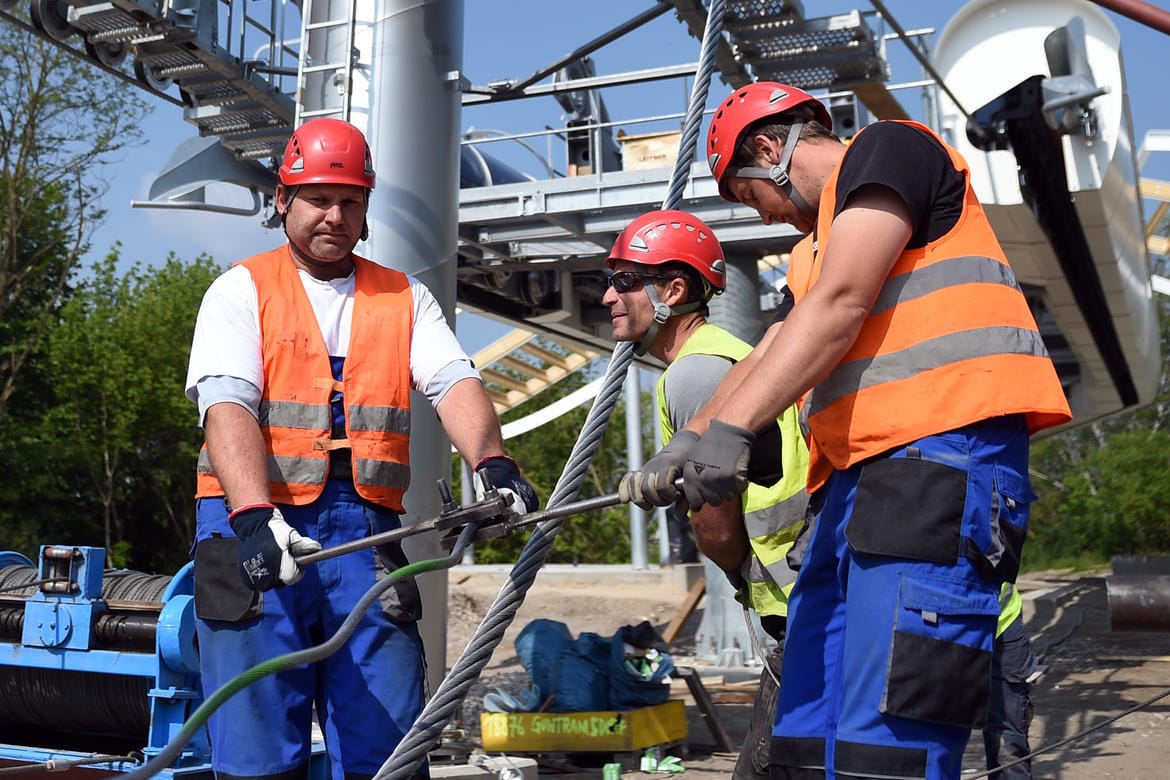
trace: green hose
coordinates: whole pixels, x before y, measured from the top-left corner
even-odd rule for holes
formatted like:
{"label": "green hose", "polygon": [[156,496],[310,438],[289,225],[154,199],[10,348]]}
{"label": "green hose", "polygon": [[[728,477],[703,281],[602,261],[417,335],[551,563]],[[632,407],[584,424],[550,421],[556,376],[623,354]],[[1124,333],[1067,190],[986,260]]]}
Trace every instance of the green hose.
{"label": "green hose", "polygon": [[337,632],[323,643],[264,661],[246,670],[217,689],[191,714],[182,727],[166,746],[145,764],[121,776],[127,780],[152,777],[171,764],[181,753],[183,747],[205,724],[213,712],[243,688],[269,675],[301,665],[318,661],[336,652],[350,637],[366,611],[393,582],[422,573],[450,567],[462,557],[463,550],[481,523],[473,523],[464,528],[456,544],[448,556],[411,563],[387,574],[370,588],[355,605]]}

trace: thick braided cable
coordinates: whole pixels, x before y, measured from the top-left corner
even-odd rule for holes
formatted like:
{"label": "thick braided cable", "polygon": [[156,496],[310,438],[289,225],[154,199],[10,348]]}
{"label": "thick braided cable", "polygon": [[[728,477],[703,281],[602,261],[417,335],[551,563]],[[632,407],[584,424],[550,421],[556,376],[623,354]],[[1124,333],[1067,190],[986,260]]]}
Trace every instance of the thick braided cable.
{"label": "thick braided cable", "polygon": [[[410,729],[373,779],[411,778],[437,742],[441,733],[490,659],[532,585],[563,522],[559,517],[538,525],[526,544],[502,588],[466,647]],[[619,345],[611,358],[606,377],[547,506],[553,508],[574,498],[586,476],[589,462],[599,446],[610,414],[620,394],[625,373],[633,357],[633,343],[626,342]]]}
{"label": "thick braided cable", "polygon": [[681,136],[679,149],[667,194],[663,201],[662,208],[668,210],[677,209],[682,199],[682,195],[690,177],[690,170],[694,160],[698,136],[704,117],[704,109],[715,64],[719,44],[722,34],[726,0],[711,0],[701,47],[700,59],[692,90],[688,111]]}
{"label": "thick braided cable", "polygon": [[[504,585],[468,644],[411,728],[375,776],[373,780],[405,780],[413,775],[439,739],[441,733],[500,643],[541,567],[564,520],[555,518],[538,526],[525,546]],[[547,506],[552,509],[575,498],[602,437],[633,357],[634,343],[622,342],[614,349],[600,393],[591,409]],[[715,59],[716,45],[721,34],[725,0],[714,0],[709,10],[700,63],[692,90],[678,156],[667,195],[663,202],[663,209],[678,208],[689,175]]]}

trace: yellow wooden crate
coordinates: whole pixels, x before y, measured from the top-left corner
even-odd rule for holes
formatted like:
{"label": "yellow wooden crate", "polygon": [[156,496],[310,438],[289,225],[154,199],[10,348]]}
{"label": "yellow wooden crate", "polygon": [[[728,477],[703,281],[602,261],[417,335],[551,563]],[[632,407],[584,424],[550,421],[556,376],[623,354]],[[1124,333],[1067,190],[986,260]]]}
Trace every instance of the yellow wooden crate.
{"label": "yellow wooden crate", "polygon": [[481,714],[482,747],[487,751],[520,752],[619,752],[640,750],[648,747],[686,740],[687,726],[684,701],[680,699],[672,699],[663,704],[626,711],[600,711],[557,713],[507,713],[485,712]]}

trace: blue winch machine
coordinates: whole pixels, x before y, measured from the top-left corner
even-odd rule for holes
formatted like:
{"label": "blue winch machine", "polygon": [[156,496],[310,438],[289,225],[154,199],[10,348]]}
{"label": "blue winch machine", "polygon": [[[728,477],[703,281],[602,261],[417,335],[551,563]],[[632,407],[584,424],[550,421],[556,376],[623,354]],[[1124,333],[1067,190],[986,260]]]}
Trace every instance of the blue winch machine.
{"label": "blue winch machine", "polygon": [[[172,577],[107,568],[104,548],[42,545],[37,566],[20,552],[0,552],[0,766],[39,765],[56,768],[79,766],[112,772],[128,771],[159,752],[201,702],[196,642],[192,567],[190,563]],[[211,777],[210,752],[205,730],[201,730],[162,775]]]}

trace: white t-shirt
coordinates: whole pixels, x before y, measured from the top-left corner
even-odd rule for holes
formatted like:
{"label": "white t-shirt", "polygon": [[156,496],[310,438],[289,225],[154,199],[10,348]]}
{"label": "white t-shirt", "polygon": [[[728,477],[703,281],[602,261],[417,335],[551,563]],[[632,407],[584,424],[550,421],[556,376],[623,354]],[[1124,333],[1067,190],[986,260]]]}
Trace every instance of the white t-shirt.
{"label": "white t-shirt", "polygon": [[[219,396],[215,401],[234,401],[255,411],[260,392],[244,390],[243,397],[233,397],[232,388],[239,388],[238,379],[263,392],[263,362],[256,286],[247,267],[237,265],[225,272],[210,285],[203,298],[196,322],[186,383],[186,396],[200,405],[201,419],[211,399],[200,395],[214,393]],[[448,325],[439,304],[427,287],[415,278],[408,276],[414,308],[410,347],[411,387],[425,394],[432,404],[436,404],[453,384],[463,379],[480,376]],[[299,270],[299,275],[319,324],[329,356],[345,358],[349,345],[355,283],[354,273],[344,278],[324,281]],[[221,377],[228,378],[228,382],[213,381]]]}

